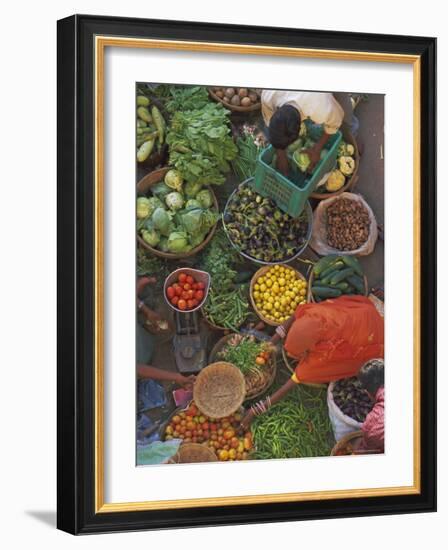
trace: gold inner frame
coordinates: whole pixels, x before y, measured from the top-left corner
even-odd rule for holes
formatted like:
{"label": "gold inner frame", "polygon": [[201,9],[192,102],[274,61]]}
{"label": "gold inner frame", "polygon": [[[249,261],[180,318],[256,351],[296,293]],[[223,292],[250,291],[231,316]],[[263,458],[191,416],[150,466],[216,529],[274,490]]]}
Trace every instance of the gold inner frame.
{"label": "gold inner frame", "polygon": [[[421,121],[420,104],[421,73],[419,56],[395,54],[264,46],[186,41],[128,38],[109,36],[95,36],[95,255],[95,513],[102,513],[251,504],[323,500],[383,496],[419,494],[421,477],[420,438],[420,289],[420,241],[421,237],[420,200],[420,125]],[[413,471],[413,485],[409,486],[272,494],[155,501],[108,503],[104,501],[104,299],[103,291],[104,269],[104,57],[106,47],[139,48],[278,56],[355,61],[401,63],[413,64],[413,158],[414,236],[413,294],[414,298],[413,431],[414,444],[413,449],[414,466]]]}

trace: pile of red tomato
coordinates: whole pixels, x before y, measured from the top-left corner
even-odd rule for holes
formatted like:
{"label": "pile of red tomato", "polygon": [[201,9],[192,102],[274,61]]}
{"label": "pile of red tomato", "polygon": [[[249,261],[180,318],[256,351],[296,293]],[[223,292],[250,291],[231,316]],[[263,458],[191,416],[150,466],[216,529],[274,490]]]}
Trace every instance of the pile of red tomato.
{"label": "pile of red tomato", "polygon": [[241,427],[241,416],[238,412],[226,418],[216,419],[212,419],[201,413],[193,401],[186,411],[181,411],[173,417],[165,429],[165,440],[175,439],[179,438],[185,443],[202,443],[206,445],[214,451],[220,461],[247,460],[253,447],[252,436],[250,432],[245,432]]}
{"label": "pile of red tomato", "polygon": [[182,311],[186,311],[194,309],[200,305],[204,299],[205,291],[205,283],[195,280],[194,277],[182,272],[178,275],[177,281],[166,289],[166,294],[167,298],[172,305]]}

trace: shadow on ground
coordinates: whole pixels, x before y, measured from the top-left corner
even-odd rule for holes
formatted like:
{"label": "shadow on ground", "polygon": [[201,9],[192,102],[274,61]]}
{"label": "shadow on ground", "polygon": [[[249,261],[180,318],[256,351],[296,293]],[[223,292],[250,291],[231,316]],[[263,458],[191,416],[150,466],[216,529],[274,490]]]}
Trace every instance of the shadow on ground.
{"label": "shadow on ground", "polygon": [[24,512],[30,516],[42,523],[53,528],[56,528],[56,510],[28,510]]}

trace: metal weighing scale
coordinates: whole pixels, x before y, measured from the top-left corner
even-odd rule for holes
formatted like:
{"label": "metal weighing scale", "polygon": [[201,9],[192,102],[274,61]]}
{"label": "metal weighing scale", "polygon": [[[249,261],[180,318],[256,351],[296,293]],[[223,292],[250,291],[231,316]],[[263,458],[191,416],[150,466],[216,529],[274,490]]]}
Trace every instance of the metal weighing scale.
{"label": "metal weighing scale", "polygon": [[206,338],[203,337],[200,332],[197,312],[188,312],[182,313],[175,311],[176,334],[173,339],[174,353],[177,367],[180,373],[196,373],[202,370],[207,364],[206,343]]}

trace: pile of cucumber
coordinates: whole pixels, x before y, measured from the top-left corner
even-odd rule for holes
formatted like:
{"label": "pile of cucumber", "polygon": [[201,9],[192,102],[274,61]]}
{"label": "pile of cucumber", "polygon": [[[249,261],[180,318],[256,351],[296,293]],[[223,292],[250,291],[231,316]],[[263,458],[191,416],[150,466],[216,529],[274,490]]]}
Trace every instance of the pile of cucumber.
{"label": "pile of cucumber", "polygon": [[329,255],[322,258],[313,266],[313,283],[311,289],[312,294],[316,302],[329,298],[335,298],[344,294],[348,295],[353,294],[364,295],[365,291],[364,274],[358,259],[352,256]]}

